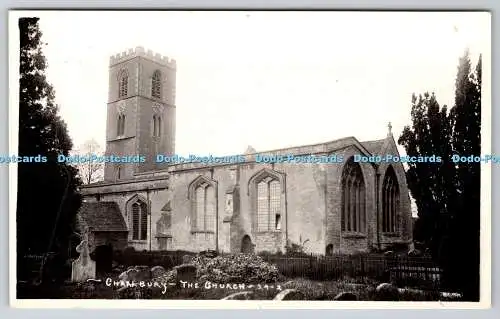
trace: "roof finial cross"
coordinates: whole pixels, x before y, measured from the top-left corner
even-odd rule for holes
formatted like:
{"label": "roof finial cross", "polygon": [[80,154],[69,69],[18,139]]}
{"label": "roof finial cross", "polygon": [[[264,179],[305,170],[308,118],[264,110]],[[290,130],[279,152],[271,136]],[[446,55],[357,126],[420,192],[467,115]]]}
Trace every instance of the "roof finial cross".
{"label": "roof finial cross", "polygon": [[390,121],[388,124],[388,133],[391,134],[392,134],[392,126]]}

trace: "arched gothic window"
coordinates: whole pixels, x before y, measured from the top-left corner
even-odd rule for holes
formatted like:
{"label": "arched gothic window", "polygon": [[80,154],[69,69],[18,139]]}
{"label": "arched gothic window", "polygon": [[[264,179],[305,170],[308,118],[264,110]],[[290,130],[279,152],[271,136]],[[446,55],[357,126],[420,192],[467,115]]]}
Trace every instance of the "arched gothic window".
{"label": "arched gothic window", "polygon": [[119,114],[117,120],[117,136],[122,136],[124,135],[125,127],[125,114]]}
{"label": "arched gothic window", "polygon": [[281,186],[279,181],[275,178],[271,176],[268,176],[257,183],[257,231],[261,232],[277,230],[281,230]]}
{"label": "arched gothic window", "polygon": [[118,82],[119,80],[119,88],[118,97],[121,98],[126,97],[128,94],[128,75],[126,71],[124,70],[120,73],[119,77]]}
{"label": "arched gothic window", "polygon": [[189,190],[192,206],[192,231],[197,232],[215,233],[216,223],[216,208],[215,183],[202,176],[201,175],[190,185]]}
{"label": "arched gothic window", "polygon": [[130,205],[131,215],[130,213],[131,239],[134,240],[147,240],[148,222],[148,213],[147,204],[143,201],[138,198]]}
{"label": "arched gothic window", "polygon": [[160,137],[161,135],[161,116],[157,114],[154,114],[153,117],[153,136],[156,137]]}
{"label": "arched gothic window", "polygon": [[365,186],[362,171],[359,163],[354,162],[353,158],[350,158],[345,164],[342,177],[342,206],[341,225],[342,231],[351,232],[365,232],[366,226],[365,195]]}
{"label": "arched gothic window", "polygon": [[399,208],[399,187],[396,175],[392,166],[389,166],[386,172],[383,183],[382,190],[382,213],[383,211],[382,220],[382,225],[383,232],[397,232],[397,219]]}
{"label": "arched gothic window", "polygon": [[254,232],[272,232],[281,231],[286,228],[286,216],[285,193],[286,189],[285,184],[285,174],[270,169],[264,168],[252,176],[248,182],[248,196],[251,196],[252,217],[252,228]]}
{"label": "arched gothic window", "polygon": [[152,97],[157,98],[161,98],[161,72],[158,70],[157,70],[153,73],[152,82],[152,89],[151,93]]}

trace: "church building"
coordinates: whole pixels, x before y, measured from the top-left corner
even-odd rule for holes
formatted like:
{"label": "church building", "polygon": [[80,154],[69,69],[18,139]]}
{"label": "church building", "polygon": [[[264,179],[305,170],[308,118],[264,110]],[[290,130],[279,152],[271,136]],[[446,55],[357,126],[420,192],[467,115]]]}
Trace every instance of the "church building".
{"label": "church building", "polygon": [[[285,252],[287,246],[298,245],[308,252],[321,254],[350,253],[385,247],[395,244],[410,244],[412,235],[412,221],[410,201],[403,165],[399,163],[384,163],[356,162],[354,156],[399,155],[390,127],[387,136],[377,140],[360,142],[354,137],[346,137],[328,142],[257,153],[251,149],[243,154],[245,161],[216,163],[155,163],[156,154],[175,154],[176,110],[176,61],[138,47],[111,57],[109,68],[109,92],[107,110],[106,155],[123,156],[142,155],[147,161],[134,163],[105,163],[104,181],[81,187],[84,200],[78,219],[89,229],[92,247],[110,244],[117,250],[132,246],[137,250],[184,250],[191,251],[216,250],[222,252]],[[263,163],[255,161],[258,155],[335,156],[344,160],[338,163]]]}

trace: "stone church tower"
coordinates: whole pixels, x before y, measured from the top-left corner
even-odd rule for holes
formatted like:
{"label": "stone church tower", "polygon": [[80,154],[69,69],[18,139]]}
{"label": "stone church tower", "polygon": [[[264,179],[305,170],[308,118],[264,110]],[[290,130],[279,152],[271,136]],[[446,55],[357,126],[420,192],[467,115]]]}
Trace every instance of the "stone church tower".
{"label": "stone church tower", "polygon": [[145,50],[141,46],[110,57],[109,74],[109,87],[107,111],[106,155],[125,156],[141,155],[145,157],[145,162],[129,163],[105,163],[104,181],[112,181],[131,178],[138,173],[165,168],[165,164],[159,164],[155,163],[156,154],[173,154],[175,150],[175,97],[176,75],[176,63],[173,59]]}

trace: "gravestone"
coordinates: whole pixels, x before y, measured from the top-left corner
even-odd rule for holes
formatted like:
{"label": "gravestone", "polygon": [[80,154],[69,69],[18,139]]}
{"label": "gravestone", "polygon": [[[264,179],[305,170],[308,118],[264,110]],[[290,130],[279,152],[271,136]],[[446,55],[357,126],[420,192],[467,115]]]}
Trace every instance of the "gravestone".
{"label": "gravestone", "polygon": [[342,292],[338,294],[334,297],[334,300],[341,301],[354,301],[358,300],[357,296],[353,293],[349,292]]}
{"label": "gravestone", "polygon": [[154,278],[158,278],[166,274],[167,272],[164,267],[157,265],[159,266],[153,266],[155,267],[151,268],[151,277]]}
{"label": "gravestone", "polygon": [[120,274],[119,279],[125,281],[132,281],[136,280],[137,274],[138,274],[138,270],[134,268],[131,268],[126,271]]}
{"label": "gravestone", "polygon": [[94,279],[96,275],[96,265],[95,261],[91,260],[89,251],[87,235],[86,234],[81,243],[77,246],[76,250],[80,255],[72,264],[72,268],[71,281],[76,282],[83,282],[88,280],[86,279]]}
{"label": "gravestone", "polygon": [[196,278],[196,274],[197,268],[192,264],[184,264],[182,265],[176,266],[175,268],[177,272],[177,280],[180,281],[194,282]]}
{"label": "gravestone", "polygon": [[273,300],[305,300],[305,297],[303,293],[297,290],[293,289],[286,289],[277,294]]}
{"label": "gravestone", "polygon": [[220,300],[252,300],[253,294],[253,292],[249,291],[245,291],[243,292],[239,292],[231,294],[230,295],[223,298]]}
{"label": "gravestone", "polygon": [[413,249],[408,252],[408,256],[413,257],[417,257],[422,255],[421,251],[417,249]]}
{"label": "gravestone", "polygon": [[138,281],[146,281],[151,279],[151,271],[149,267],[147,266],[136,266],[135,269],[137,270],[136,279]]}
{"label": "gravestone", "polygon": [[398,288],[393,285],[389,283],[383,283],[378,286],[377,285],[376,292],[377,300],[382,301],[395,301],[399,300],[399,292]]}

